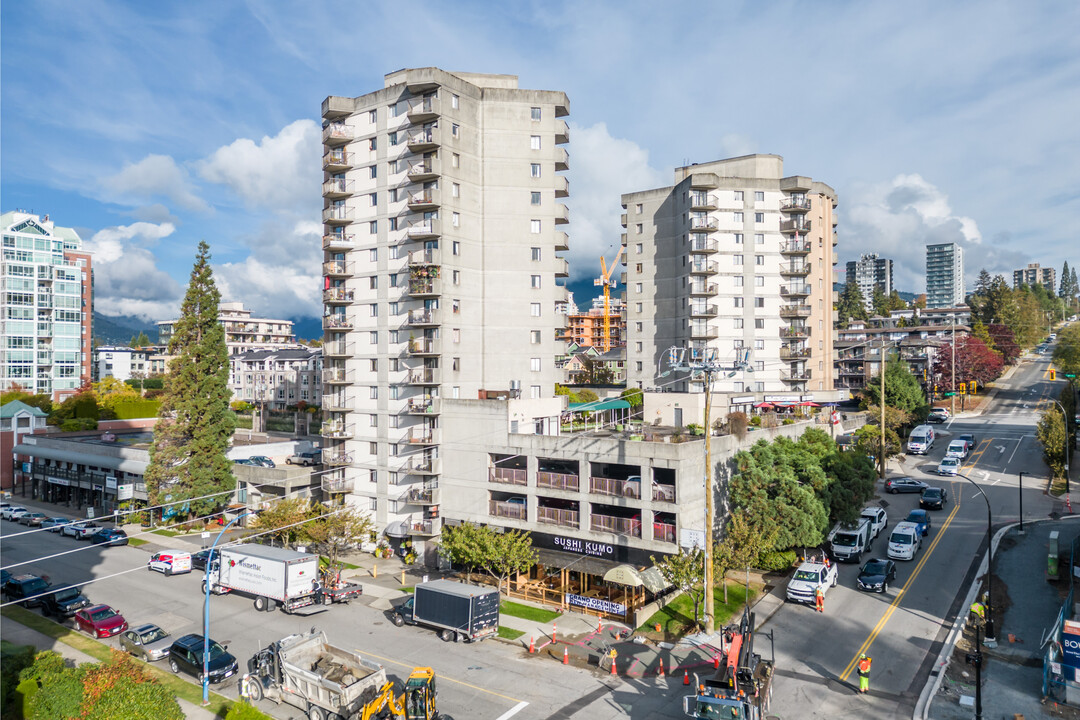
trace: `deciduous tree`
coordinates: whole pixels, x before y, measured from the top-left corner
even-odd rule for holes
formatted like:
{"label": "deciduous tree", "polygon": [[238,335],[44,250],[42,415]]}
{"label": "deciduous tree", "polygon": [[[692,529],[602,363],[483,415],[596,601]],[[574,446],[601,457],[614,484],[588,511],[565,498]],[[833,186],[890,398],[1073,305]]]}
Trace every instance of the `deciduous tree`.
{"label": "deciduous tree", "polygon": [[678,554],[664,556],[659,560],[655,557],[650,557],[653,563],[667,582],[689,597],[693,603],[695,622],[700,622],[699,609],[704,596],[704,552],[696,546],[688,551],[680,547]]}
{"label": "deciduous tree", "polygon": [[368,514],[354,506],[330,507],[318,503],[311,510],[312,519],[304,525],[304,533],[312,546],[321,554],[326,554],[331,565],[335,565],[341,552],[357,545],[369,538],[375,528],[374,523]]}
{"label": "deciduous tree", "polygon": [[265,534],[272,542],[277,541],[284,547],[290,547],[294,544],[307,539],[308,526],[305,522],[313,516],[311,502],[306,498],[289,497],[270,502],[268,509],[260,511],[256,517],[250,522],[250,526]]}
{"label": "deciduous tree", "polygon": [[[920,421],[929,413],[925,395],[918,379],[911,372],[908,364],[895,353],[888,353],[885,365],[885,406],[895,408]],[[863,391],[863,406],[880,405],[881,379],[879,374],[869,382]]]}
{"label": "deciduous tree", "polygon": [[[1001,355],[990,350],[981,339],[970,337],[957,337],[955,345],[955,378],[957,384],[976,380],[981,387],[1001,376],[1004,364]],[[937,382],[952,390],[953,366],[953,350],[951,344],[940,348],[933,370]]]}
{"label": "deciduous tree", "polygon": [[1036,436],[1043,448],[1043,458],[1055,478],[1063,478],[1066,460],[1066,451],[1067,433],[1063,415],[1056,405],[1052,405],[1044,411],[1036,429]]}
{"label": "deciduous tree", "polygon": [[714,561],[715,575],[720,578],[723,588],[725,606],[728,601],[728,590],[727,575],[729,571],[750,568],[760,556],[774,547],[777,532],[773,526],[759,527],[752,526],[741,514],[732,514],[725,525],[723,538],[714,547]]}

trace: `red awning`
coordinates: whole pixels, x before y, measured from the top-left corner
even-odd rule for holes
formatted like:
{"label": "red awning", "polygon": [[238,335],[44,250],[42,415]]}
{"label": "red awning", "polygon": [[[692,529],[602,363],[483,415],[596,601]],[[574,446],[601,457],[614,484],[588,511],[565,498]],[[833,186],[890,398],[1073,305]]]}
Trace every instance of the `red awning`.
{"label": "red awning", "polygon": [[765,409],[770,409],[774,407],[773,403],[766,402],[762,402],[753,405],[754,408]]}

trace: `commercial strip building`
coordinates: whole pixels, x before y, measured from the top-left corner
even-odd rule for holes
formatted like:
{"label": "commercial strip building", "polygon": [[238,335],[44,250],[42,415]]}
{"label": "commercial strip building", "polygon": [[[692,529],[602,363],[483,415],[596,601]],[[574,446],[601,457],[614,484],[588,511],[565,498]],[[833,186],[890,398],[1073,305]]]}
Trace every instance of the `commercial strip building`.
{"label": "commercial strip building", "polygon": [[926,246],[926,286],[927,298],[926,305],[928,309],[952,307],[964,304],[965,298],[964,263],[963,249],[960,245],[951,242],[947,243],[931,244]]}
{"label": "commercial strip building", "polygon": [[1018,288],[1023,285],[1033,286],[1039,284],[1043,285],[1049,293],[1056,294],[1057,290],[1056,277],[1056,272],[1054,268],[1048,267],[1041,267],[1039,263],[1029,263],[1026,268],[1019,269],[1013,271],[1013,287]]}
{"label": "commercial strip building", "polygon": [[[748,360],[754,374],[715,380],[714,391],[727,393],[828,392],[833,390],[833,293],[836,235],[836,194],[828,185],[804,176],[784,176],[782,158],[776,155],[754,155],[676,168],[674,186],[622,195],[627,319],[627,386],[653,389],[672,346],[713,353],[721,360]],[[702,392],[702,383],[689,379],[671,381],[665,389],[677,392]]]}
{"label": "commercial strip building", "polygon": [[0,268],[4,289],[2,303],[3,342],[0,347],[0,389],[6,390],[18,386],[34,394],[48,394],[58,401],[74,393],[80,385],[91,377],[91,327],[93,303],[93,280],[91,255],[82,251],[82,240],[74,229],[55,225],[48,217],[20,211],[0,214],[3,250]]}
{"label": "commercial strip building", "polygon": [[864,301],[864,306],[868,311],[872,310],[874,293],[878,291],[887,297],[891,294],[894,288],[893,281],[893,260],[879,257],[876,253],[862,254],[858,261],[848,261],[846,265],[846,283],[858,286]]}
{"label": "commercial strip building", "polygon": [[[229,356],[252,350],[265,349],[277,349],[297,346],[292,321],[252,317],[251,311],[244,308],[243,302],[224,302],[219,304],[219,321],[224,328]],[[159,344],[167,347],[177,320],[158,321],[159,335]]]}

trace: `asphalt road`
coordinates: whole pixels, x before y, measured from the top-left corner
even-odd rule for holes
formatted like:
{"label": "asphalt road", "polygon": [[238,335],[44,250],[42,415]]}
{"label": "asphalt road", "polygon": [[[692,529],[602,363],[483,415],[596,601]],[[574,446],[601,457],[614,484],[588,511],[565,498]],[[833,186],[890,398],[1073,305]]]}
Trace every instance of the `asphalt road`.
{"label": "asphalt road", "polygon": [[[777,678],[773,705],[785,718],[796,707],[801,718],[910,718],[950,624],[960,610],[959,604],[972,580],[988,532],[988,501],[994,527],[1019,520],[1020,495],[1019,473],[1024,471],[1023,504],[1025,519],[1046,518],[1055,508],[1055,501],[1045,494],[1049,476],[1034,434],[1039,415],[1063,384],[1048,382],[1049,354],[1021,364],[1008,380],[1002,381],[994,400],[985,413],[972,417],[961,416],[936,428],[938,437],[928,455],[907,457],[891,466],[889,475],[908,475],[948,489],[950,502],[942,511],[932,511],[932,530],[913,561],[898,561],[898,578],[886,595],[870,594],[854,589],[859,567],[854,564],[840,566],[840,585],[827,593],[824,615],[794,604],[785,605],[762,628],[774,632],[777,660]],[[936,470],[950,440],[964,433],[973,433],[979,443],[961,470],[970,480],[937,476]],[[885,495],[880,484],[877,499],[889,513],[889,525],[862,560],[885,553],[888,532],[918,504],[917,494]],[[858,679],[854,666],[863,651],[873,659],[869,695],[856,694]]]}

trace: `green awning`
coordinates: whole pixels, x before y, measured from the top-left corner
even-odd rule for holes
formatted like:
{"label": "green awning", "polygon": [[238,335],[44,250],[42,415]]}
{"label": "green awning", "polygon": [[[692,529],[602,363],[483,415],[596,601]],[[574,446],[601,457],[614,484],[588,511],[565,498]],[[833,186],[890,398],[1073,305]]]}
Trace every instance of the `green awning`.
{"label": "green awning", "polygon": [[631,406],[628,401],[617,399],[606,399],[587,403],[569,403],[569,411],[571,412],[615,410],[629,410]]}

